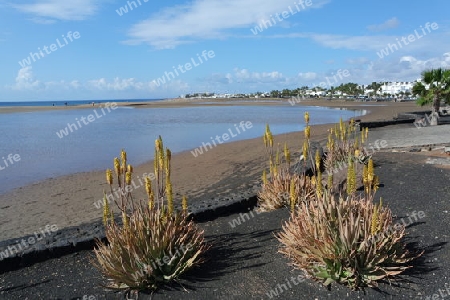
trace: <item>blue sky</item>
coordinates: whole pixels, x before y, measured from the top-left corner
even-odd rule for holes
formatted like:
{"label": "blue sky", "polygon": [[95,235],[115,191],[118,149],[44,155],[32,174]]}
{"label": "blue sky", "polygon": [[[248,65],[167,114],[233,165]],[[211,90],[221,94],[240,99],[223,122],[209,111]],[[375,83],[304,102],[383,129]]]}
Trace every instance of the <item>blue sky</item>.
{"label": "blue sky", "polygon": [[326,81],[328,86],[353,81],[364,85],[374,81],[408,81],[417,79],[425,68],[450,66],[450,2],[446,0],[431,0],[426,2],[396,1],[279,0],[275,1],[231,0],[158,1],[154,0],[87,0],[65,1],[58,0],[8,1],[0,0],[0,61],[2,68],[0,75],[0,101],[71,100],[158,98],[176,97],[182,94],[197,92],[242,93],[316,85]]}

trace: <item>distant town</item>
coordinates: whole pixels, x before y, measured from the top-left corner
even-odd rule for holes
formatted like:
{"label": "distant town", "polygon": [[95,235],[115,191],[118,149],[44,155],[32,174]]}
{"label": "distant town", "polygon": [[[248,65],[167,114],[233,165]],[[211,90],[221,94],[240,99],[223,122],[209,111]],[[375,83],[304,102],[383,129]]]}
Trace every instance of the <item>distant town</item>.
{"label": "distant town", "polygon": [[317,97],[326,98],[356,99],[379,100],[396,100],[400,101],[415,100],[417,99],[412,93],[413,86],[422,80],[418,80],[409,82],[373,82],[367,85],[360,85],[356,83],[347,83],[334,87],[318,86],[312,87],[304,86],[294,89],[273,90],[269,92],[242,93],[232,94],[228,93],[222,94],[218,94],[209,92],[180,95],[180,98],[273,98],[308,97],[312,98]]}

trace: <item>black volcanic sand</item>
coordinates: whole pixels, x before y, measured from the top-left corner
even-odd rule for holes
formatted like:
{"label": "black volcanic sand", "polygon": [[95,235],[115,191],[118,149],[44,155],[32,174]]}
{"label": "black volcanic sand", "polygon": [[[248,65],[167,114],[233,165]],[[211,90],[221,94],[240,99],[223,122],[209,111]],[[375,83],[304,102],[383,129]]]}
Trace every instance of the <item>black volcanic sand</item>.
{"label": "black volcanic sand", "polygon": [[[199,224],[205,231],[207,239],[213,246],[207,255],[208,261],[197,268],[185,274],[178,284],[162,288],[152,295],[141,293],[138,299],[270,299],[266,293],[289,280],[290,286],[276,299],[424,299],[428,296],[439,295],[432,299],[443,299],[439,292],[446,297],[450,295],[450,247],[449,243],[450,201],[450,170],[437,168],[423,163],[425,157],[410,153],[386,153],[375,153],[376,172],[381,178],[381,187],[377,195],[383,197],[384,203],[390,207],[397,216],[396,223],[403,219],[408,226],[406,242],[409,248],[425,250],[425,254],[414,263],[414,268],[407,271],[397,279],[379,284],[379,289],[366,288],[362,291],[355,292],[343,286],[332,284],[330,291],[310,278],[295,285],[290,277],[297,277],[303,273],[288,266],[288,260],[277,252],[279,244],[274,237],[273,233],[280,230],[282,222],[290,216],[286,209],[260,214],[253,213],[253,217],[232,229],[230,222],[242,216],[238,214],[221,217],[215,220]],[[5,273],[0,275],[0,299],[84,299],[124,299],[124,293],[107,290],[101,287],[106,281],[88,260],[94,255],[91,250],[77,253],[39,263],[26,268]],[[421,219],[408,219],[408,214],[423,211],[426,216]]]}

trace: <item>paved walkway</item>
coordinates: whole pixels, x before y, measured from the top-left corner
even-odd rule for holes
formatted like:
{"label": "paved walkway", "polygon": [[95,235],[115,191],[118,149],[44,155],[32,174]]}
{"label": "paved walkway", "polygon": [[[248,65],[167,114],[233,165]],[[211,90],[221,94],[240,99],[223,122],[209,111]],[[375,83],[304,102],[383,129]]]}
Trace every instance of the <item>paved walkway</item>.
{"label": "paved walkway", "polygon": [[[429,126],[418,128],[411,123],[411,127],[391,128],[388,127],[376,129],[369,132],[369,137],[368,142],[378,151],[377,147],[386,149],[391,148],[416,147],[431,145],[443,145],[450,146],[450,125]],[[381,144],[382,140],[387,141]]]}

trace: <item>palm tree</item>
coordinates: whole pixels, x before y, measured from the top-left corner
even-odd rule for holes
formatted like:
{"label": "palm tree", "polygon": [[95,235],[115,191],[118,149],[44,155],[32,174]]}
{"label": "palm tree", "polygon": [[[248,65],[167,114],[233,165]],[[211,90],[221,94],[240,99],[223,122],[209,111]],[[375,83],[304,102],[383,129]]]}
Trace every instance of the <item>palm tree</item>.
{"label": "palm tree", "polygon": [[428,104],[432,104],[432,115],[430,125],[437,125],[437,119],[439,115],[439,112],[441,100],[443,100],[447,103],[450,103],[450,69],[445,69],[439,68],[425,71],[422,74],[422,81],[428,86],[425,86],[422,82],[418,82],[413,86],[412,93],[419,96],[417,103],[418,105],[423,106]]}
{"label": "palm tree", "polygon": [[273,98],[279,98],[281,94],[278,90],[272,90],[270,93],[270,97]]}

